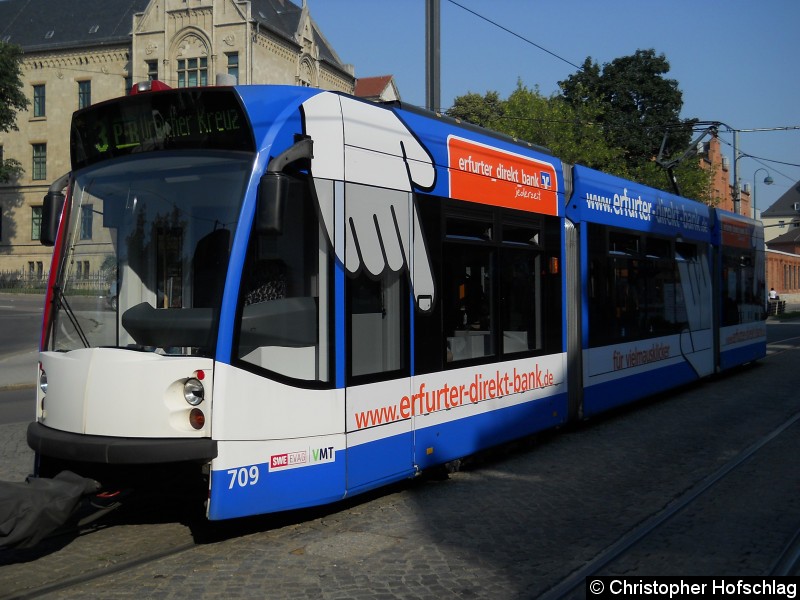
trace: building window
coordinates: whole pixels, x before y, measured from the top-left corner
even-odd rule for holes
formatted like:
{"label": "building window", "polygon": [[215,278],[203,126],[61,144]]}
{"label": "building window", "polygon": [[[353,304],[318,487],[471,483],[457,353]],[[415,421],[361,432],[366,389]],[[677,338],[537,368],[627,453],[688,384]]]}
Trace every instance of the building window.
{"label": "building window", "polygon": [[82,207],[81,220],[81,231],[80,236],[82,240],[88,240],[92,239],[93,205],[85,205]]}
{"label": "building window", "polygon": [[46,144],[32,144],[33,152],[33,159],[32,180],[43,180],[47,178],[46,167]]}
{"label": "building window", "polygon": [[239,56],[237,52],[232,53],[227,53],[227,71],[228,75],[233,75],[236,79],[236,83],[240,82],[239,81]]}
{"label": "building window", "polygon": [[91,105],[91,81],[78,81],[78,108],[80,109],[85,108]]}
{"label": "building window", "polygon": [[33,85],[33,117],[45,117],[46,113],[45,106],[45,84]]}
{"label": "building window", "polygon": [[30,209],[32,210],[31,217],[32,228],[31,229],[31,240],[40,240],[41,227],[42,217],[42,206],[35,206]]}
{"label": "building window", "polygon": [[148,80],[158,80],[158,60],[150,60],[146,61],[147,69],[147,76]]}
{"label": "building window", "polygon": [[200,58],[178,59],[178,87],[194,87],[207,85],[207,57]]}
{"label": "building window", "polygon": [[90,278],[90,272],[89,261],[79,261],[81,260],[75,262],[75,278],[79,280],[84,280]]}

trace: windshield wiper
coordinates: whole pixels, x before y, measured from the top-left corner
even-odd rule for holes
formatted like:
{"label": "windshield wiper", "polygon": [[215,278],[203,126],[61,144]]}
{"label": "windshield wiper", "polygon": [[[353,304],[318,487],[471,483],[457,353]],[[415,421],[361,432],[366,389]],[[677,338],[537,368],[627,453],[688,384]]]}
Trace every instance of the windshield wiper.
{"label": "windshield wiper", "polygon": [[71,308],[61,287],[57,285],[53,287],[55,294],[54,301],[58,302],[59,307],[63,308],[85,348],[90,347],[90,343],[78,321],[77,317]]}

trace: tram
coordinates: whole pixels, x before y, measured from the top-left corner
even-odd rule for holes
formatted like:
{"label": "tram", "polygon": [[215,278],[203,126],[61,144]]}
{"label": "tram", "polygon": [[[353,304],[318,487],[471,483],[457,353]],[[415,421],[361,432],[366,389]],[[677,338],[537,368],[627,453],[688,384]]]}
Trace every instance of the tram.
{"label": "tram", "polygon": [[[113,486],[163,473],[198,479],[208,519],[218,520],[329,503],[405,478],[498,444],[586,417],[765,355],[763,232],[759,223],[580,166],[566,165],[544,149],[397,103],[378,105],[339,93],[299,87],[237,86],[144,91],[75,112],[71,128],[71,172],[52,185],[43,205],[42,243],[54,246],[41,338],[36,418],[27,431],[39,476],[51,476],[65,468]],[[81,278],[91,264],[102,263],[111,300],[82,295]]]}

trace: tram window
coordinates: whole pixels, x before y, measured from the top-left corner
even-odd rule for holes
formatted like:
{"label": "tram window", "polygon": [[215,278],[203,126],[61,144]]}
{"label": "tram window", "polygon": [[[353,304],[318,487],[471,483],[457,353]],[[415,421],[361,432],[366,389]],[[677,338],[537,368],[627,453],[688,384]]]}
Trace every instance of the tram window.
{"label": "tram window", "polygon": [[452,239],[459,239],[477,241],[490,241],[493,237],[493,226],[491,214],[477,214],[473,217],[449,216],[446,221],[446,237]]}
{"label": "tram window", "polygon": [[436,283],[436,301],[431,311],[415,314],[415,373],[427,373],[445,368],[558,351],[561,347],[561,275],[554,265],[561,239],[559,220],[499,208],[481,209],[443,198],[431,198],[422,196],[417,205]]}
{"label": "tram window", "polygon": [[529,225],[513,223],[503,223],[502,240],[504,244],[518,245],[538,248],[540,244],[540,228]]}
{"label": "tram window", "polygon": [[659,240],[658,248],[651,254],[654,245],[652,240],[648,240],[647,260],[642,261],[641,269],[644,285],[644,301],[642,307],[642,327],[641,336],[646,337],[672,334],[686,321],[685,314],[677,311],[676,304],[682,294],[678,294],[678,289],[676,285],[675,264],[670,256],[671,250],[669,241]]}
{"label": "tram window", "polygon": [[445,328],[447,337],[447,360],[452,362],[485,357],[495,354],[494,339],[495,324],[493,320],[493,249],[486,247],[456,244],[447,244],[444,253]]}
{"label": "tram window", "polygon": [[287,204],[283,230],[278,234],[260,234],[253,229],[248,247],[240,295],[241,308],[239,326],[238,358],[248,365],[297,380],[327,382],[331,379],[328,321],[329,306],[330,268],[329,250],[325,233],[321,229],[308,189],[305,185],[295,188],[302,193]]}
{"label": "tram window", "polygon": [[722,315],[722,326],[734,325],[763,319],[765,285],[763,272],[763,268],[756,269],[757,262],[754,250],[731,247],[724,247],[722,253],[722,300],[723,304]]}
{"label": "tram window", "polygon": [[675,248],[676,261],[695,261],[697,258],[697,246],[690,244],[676,241]]}
{"label": "tram window", "polygon": [[[366,378],[370,380],[407,375],[409,371],[409,332],[410,292],[407,268],[398,236],[399,228],[409,225],[396,215],[409,215],[409,193],[350,183],[345,187],[345,221],[349,226],[352,237],[346,243],[346,263],[358,269],[348,269],[345,292],[346,298],[349,340],[348,347],[348,375],[353,378]],[[386,215],[394,215],[391,222]]]}
{"label": "tram window", "polygon": [[650,259],[671,259],[672,255],[671,244],[670,240],[658,238],[646,238],[646,257]]}
{"label": "tram window", "polygon": [[638,255],[640,250],[640,239],[638,235],[634,235],[618,232],[609,232],[608,250],[610,254],[623,254],[633,256]]}
{"label": "tram window", "polygon": [[675,319],[676,327],[682,329],[688,326],[693,330],[706,329],[712,327],[711,295],[711,276],[706,247],[702,244],[692,244],[684,242],[676,242],[675,247],[676,280],[675,307]]}
{"label": "tram window", "polygon": [[508,354],[538,349],[542,348],[542,332],[537,325],[541,320],[541,287],[539,281],[541,258],[539,254],[524,250],[503,248],[501,252],[501,282],[500,297],[501,326],[503,333],[502,352]]}
{"label": "tram window", "polygon": [[[646,235],[633,235],[623,232],[610,231],[599,225],[590,225],[588,231],[590,263],[588,288],[589,298],[589,347],[597,347],[615,343],[675,334],[689,326],[692,330],[704,329],[711,326],[711,313],[708,299],[710,276],[703,248],[699,245]],[[619,250],[626,248],[630,250],[642,249],[640,253]]]}
{"label": "tram window", "polygon": [[379,279],[373,279],[363,272],[357,277],[348,279],[348,313],[350,320],[350,374],[354,377],[397,372],[407,369],[407,337],[408,290],[406,273],[387,272]]}

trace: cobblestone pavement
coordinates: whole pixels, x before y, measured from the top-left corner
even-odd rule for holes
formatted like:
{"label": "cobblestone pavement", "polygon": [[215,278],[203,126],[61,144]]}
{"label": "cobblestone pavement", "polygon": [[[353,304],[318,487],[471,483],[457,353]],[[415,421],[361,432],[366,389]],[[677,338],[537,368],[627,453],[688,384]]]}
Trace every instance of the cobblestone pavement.
{"label": "cobblestone pavement", "polygon": [[[100,566],[119,564],[186,544],[184,551],[51,592],[44,598],[404,598],[535,598],[578,569],[634,528],[800,411],[798,353],[796,349],[770,356],[756,365],[563,431],[550,433],[480,457],[446,479],[423,478],[361,499],[316,511],[218,524],[229,533],[188,546],[202,537],[196,527],[169,513],[156,518],[124,514],[109,527],[64,541],[46,551],[0,555],[0,599],[18,590],[85,574]],[[800,525],[798,427],[794,425],[625,557],[607,567],[606,572],[645,575],[680,574],[733,575],[764,574]],[[31,468],[22,424],[0,427],[0,479],[20,480]]]}

